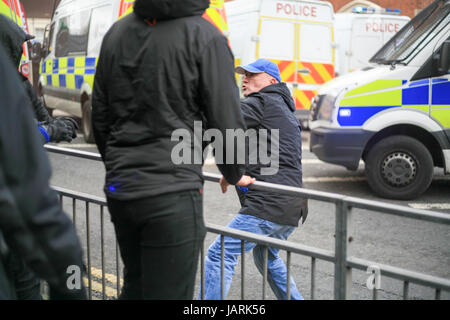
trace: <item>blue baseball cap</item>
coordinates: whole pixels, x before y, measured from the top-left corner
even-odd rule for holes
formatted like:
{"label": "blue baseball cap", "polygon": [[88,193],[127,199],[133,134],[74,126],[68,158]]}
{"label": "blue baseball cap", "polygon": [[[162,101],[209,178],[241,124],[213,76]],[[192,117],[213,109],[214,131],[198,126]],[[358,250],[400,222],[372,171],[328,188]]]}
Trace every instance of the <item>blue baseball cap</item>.
{"label": "blue baseball cap", "polygon": [[240,66],[236,67],[235,72],[239,74],[245,74],[245,71],[252,73],[262,73],[264,72],[270,75],[275,78],[278,82],[281,82],[281,78],[280,73],[278,66],[274,63],[266,59],[261,58],[250,64],[245,66]]}

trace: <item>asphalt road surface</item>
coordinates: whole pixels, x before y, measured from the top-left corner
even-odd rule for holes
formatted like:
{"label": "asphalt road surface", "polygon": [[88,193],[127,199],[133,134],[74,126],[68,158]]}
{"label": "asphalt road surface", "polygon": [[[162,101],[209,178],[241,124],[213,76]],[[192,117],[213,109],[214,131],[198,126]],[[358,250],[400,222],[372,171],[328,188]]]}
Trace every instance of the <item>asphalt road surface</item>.
{"label": "asphalt road surface", "polygon": [[[353,209],[353,253],[355,257],[448,279],[450,279],[450,229],[446,226],[362,210]],[[303,141],[303,167],[305,188],[330,192],[436,211],[450,214],[450,176],[443,175],[442,169],[436,169],[433,183],[427,192],[413,201],[397,201],[378,198],[371,192],[364,175],[364,166],[362,162],[357,171],[347,171],[345,168],[325,163],[317,159],[309,150],[309,132],[304,132]],[[52,185],[104,198],[103,187],[105,170],[102,163],[94,161],[49,153],[53,169]],[[289,241],[327,250],[334,251],[335,208],[332,204],[309,200],[309,218],[290,236]],[[86,232],[86,203],[76,202],[76,224],[79,235],[87,254],[87,234],[89,234],[91,271],[94,277],[92,284],[93,296],[98,298],[101,290],[101,255],[100,211],[97,205],[89,205],[89,233]],[[226,226],[239,210],[239,202],[233,189],[229,190],[226,194],[222,194],[217,183],[206,182],[204,189],[204,217],[206,222]],[[105,208],[104,217],[104,249],[106,280],[107,287],[106,292],[108,298],[115,298],[117,282],[116,271],[116,246],[113,228],[110,222],[109,215]],[[311,298],[311,258],[292,254],[291,272],[300,291],[306,300]],[[314,299],[333,299],[334,266],[330,263],[317,260],[316,269]],[[251,252],[245,255],[246,272],[245,277],[245,299],[262,299],[262,278],[254,265]],[[403,299],[403,282],[381,276],[381,288],[378,294],[378,299]],[[372,291],[366,288],[367,273],[353,270],[352,299],[372,299]],[[417,285],[409,284],[409,299],[434,299],[434,290]],[[228,299],[241,299],[241,266],[239,262],[231,287]],[[92,152],[97,152],[95,145],[85,144],[81,136],[70,144],[62,143],[57,146]],[[73,213],[72,200],[65,198],[63,202],[65,210],[71,217]],[[217,235],[207,233],[204,246],[206,250]],[[217,166],[210,164],[204,166],[204,171],[218,173]],[[266,299],[276,299],[268,286]],[[442,292],[441,299],[450,299],[450,293]],[[281,251],[280,256],[285,259],[287,254]],[[198,289],[198,279],[195,296]]]}

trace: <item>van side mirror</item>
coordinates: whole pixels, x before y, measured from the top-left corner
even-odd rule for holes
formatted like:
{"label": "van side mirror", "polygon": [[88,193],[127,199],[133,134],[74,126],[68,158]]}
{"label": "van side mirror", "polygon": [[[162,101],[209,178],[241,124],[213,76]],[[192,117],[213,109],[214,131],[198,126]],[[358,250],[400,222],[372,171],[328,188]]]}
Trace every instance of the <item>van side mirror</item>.
{"label": "van side mirror", "polygon": [[437,71],[439,75],[444,75],[449,73],[450,61],[450,40],[446,40],[443,44],[440,50],[439,54],[439,58],[438,62]]}
{"label": "van side mirror", "polygon": [[43,49],[41,43],[39,42],[35,42],[32,48],[33,58],[42,58]]}

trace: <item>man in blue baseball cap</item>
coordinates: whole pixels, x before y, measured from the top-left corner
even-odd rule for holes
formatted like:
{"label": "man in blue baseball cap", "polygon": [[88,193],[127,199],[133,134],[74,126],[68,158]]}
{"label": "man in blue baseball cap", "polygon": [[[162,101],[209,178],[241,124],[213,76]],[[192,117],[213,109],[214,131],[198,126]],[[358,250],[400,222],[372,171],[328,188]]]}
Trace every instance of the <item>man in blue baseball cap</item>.
{"label": "man in blue baseball cap", "polygon": [[[302,187],[302,172],[301,159],[302,153],[301,126],[295,115],[295,105],[290,91],[285,83],[281,82],[280,72],[276,64],[266,59],[260,59],[248,65],[236,67],[235,71],[243,75],[242,92],[246,98],[239,103],[248,129],[254,129],[258,136],[257,139],[249,139],[248,151],[261,150],[261,139],[263,132],[267,132],[267,140],[270,144],[274,143],[272,137],[278,131],[278,168],[270,174],[265,174],[268,164],[259,157],[256,164],[252,163],[246,163],[245,174],[255,178],[260,181],[298,187]],[[228,227],[280,239],[286,240],[298,225],[300,218],[305,221],[308,210],[306,199],[299,198],[266,191],[255,190],[251,188],[245,189],[236,189],[242,206],[239,212],[228,225]],[[219,236],[209,248],[205,261],[204,299],[221,299],[221,240]],[[287,299],[287,271],[286,266],[278,253],[279,249],[269,248],[267,259],[268,282],[278,299]],[[225,236],[224,243],[225,298],[230,287],[238,257],[241,253],[241,240]],[[249,242],[245,242],[245,252],[252,250],[255,263],[259,271],[263,273],[265,268],[264,261],[265,247]],[[303,298],[297,288],[292,276],[290,282],[290,299],[302,300]],[[223,176],[220,181],[222,192],[227,192],[228,183]],[[200,290],[198,298],[203,298]],[[257,143],[252,146],[252,141]]]}
{"label": "man in blue baseball cap", "polygon": [[236,68],[236,73],[244,75],[242,86],[242,91],[244,96],[247,96],[252,93],[257,92],[269,85],[277,83],[281,83],[281,78],[278,66],[274,63],[266,59],[259,59],[254,62],[248,65],[244,66],[240,66]]}

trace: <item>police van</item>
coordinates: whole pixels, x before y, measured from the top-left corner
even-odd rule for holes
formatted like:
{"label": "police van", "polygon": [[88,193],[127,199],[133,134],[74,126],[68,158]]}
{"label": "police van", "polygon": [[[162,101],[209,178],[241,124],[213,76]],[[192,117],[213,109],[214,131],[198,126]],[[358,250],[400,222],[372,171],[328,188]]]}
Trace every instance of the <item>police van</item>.
{"label": "police van", "polygon": [[[28,34],[29,32],[26,16],[24,8],[22,4],[19,0],[0,0],[0,14],[2,14],[9,18],[13,21],[19,26]],[[32,72],[30,56],[30,51],[27,44],[23,44],[23,53],[19,69],[21,73],[29,79],[32,79]]]}
{"label": "police van", "polygon": [[334,79],[323,86],[313,101],[311,113],[311,125],[310,150],[323,161],[344,166],[351,170],[357,170],[361,158],[365,163],[365,171],[370,187],[381,197],[397,199],[413,199],[426,191],[432,180],[435,166],[443,168],[446,175],[450,173],[450,0],[436,0],[408,23],[372,57],[367,67]]}
{"label": "police van", "polygon": [[282,81],[286,83],[291,91],[296,107],[296,114],[298,118],[304,120],[308,120],[311,101],[320,86],[334,77],[334,63],[335,59],[333,22],[334,12],[331,3],[324,1],[307,0],[303,1],[295,0],[288,1],[276,0],[236,0],[225,3],[226,16],[228,21],[230,45],[234,55],[236,65],[248,64],[260,58],[265,58],[277,64],[280,70]]}
{"label": "police van", "polygon": [[411,19],[407,16],[401,16],[399,9],[382,8],[378,9],[358,6],[353,8],[351,13],[335,13],[336,53],[336,57],[335,72],[336,76],[344,74],[361,68],[368,64],[369,59],[396,33]]}
{"label": "police van", "polygon": [[[59,109],[82,119],[82,131],[86,142],[92,143],[94,139],[91,122],[91,98],[95,72],[101,45],[104,36],[114,22],[132,12],[134,0],[62,0],[56,9],[54,16],[46,34],[44,59],[41,63],[39,84],[47,109]],[[220,29],[224,27],[223,0],[212,0],[210,8],[206,11],[204,17]]]}

